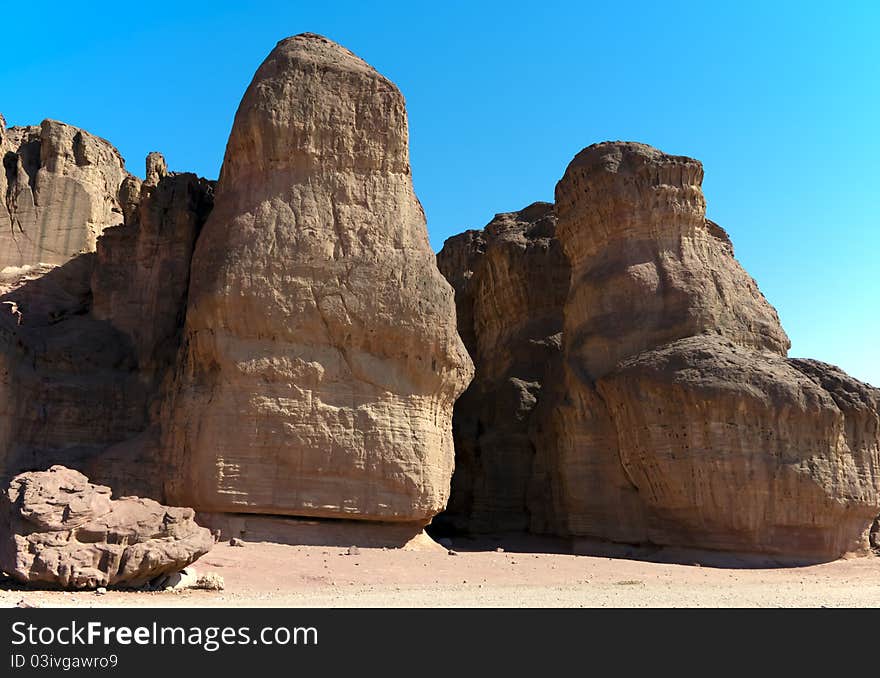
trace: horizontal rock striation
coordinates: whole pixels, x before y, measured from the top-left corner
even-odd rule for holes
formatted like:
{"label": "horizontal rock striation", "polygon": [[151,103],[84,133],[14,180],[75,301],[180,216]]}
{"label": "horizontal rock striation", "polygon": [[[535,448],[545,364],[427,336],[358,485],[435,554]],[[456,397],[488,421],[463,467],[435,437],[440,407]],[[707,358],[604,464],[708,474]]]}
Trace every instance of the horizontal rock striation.
{"label": "horizontal rock striation", "polygon": [[446,505],[453,462],[451,407],[472,376],[472,365],[455,329],[453,292],[438,271],[428,241],[423,211],[411,187],[405,102],[395,86],[354,54],[320,36],[305,34],[281,41],[258,70],[239,107],[227,147],[214,207],[195,248],[186,317],[185,348],[167,409],[164,449],[167,455],[166,494],[174,501],[210,511],[425,523]]}
{"label": "horizontal rock striation", "polygon": [[[577,155],[556,187],[556,233],[571,282],[563,295],[559,358],[547,361],[539,399],[529,411],[528,435],[534,454],[528,473],[528,496],[520,515],[534,532],[623,542],[824,559],[868,549],[871,526],[880,510],[880,441],[878,391],[821,362],[786,358],[789,343],[775,311],[736,260],[728,234],[705,217],[701,163],[690,158],[668,155],[640,143],[610,142],[590,146]],[[511,350],[491,323],[483,323],[475,301],[476,271],[489,248],[486,233],[469,233],[451,240],[441,268],[456,288],[459,311],[479,378]],[[503,437],[520,414],[522,400],[461,399],[455,418],[457,460],[468,470],[485,441]],[[499,505],[523,489],[522,469],[513,464],[497,473]],[[547,289],[546,273],[520,267],[527,280],[511,287]],[[473,504],[472,480],[449,505]],[[468,516],[458,524],[477,532],[485,527],[480,516]],[[520,351],[532,349],[529,337],[513,338]],[[496,410],[490,427],[484,413],[489,401]],[[499,305],[508,289],[498,287],[493,296]],[[537,321],[548,309],[532,310]]]}
{"label": "horizontal rock striation", "polygon": [[535,203],[518,212],[497,215],[482,231],[470,231],[447,240],[437,258],[440,270],[455,288],[459,331],[478,368],[473,383],[455,404],[453,432],[456,449],[456,464],[448,510],[434,522],[436,526],[445,522],[454,529],[487,532],[522,530],[529,526],[528,497],[535,451],[530,435],[530,424],[550,366],[558,358],[563,319],[562,311],[569,285],[569,265],[555,236],[556,222],[552,203]]}
{"label": "horizontal rock striation", "polygon": [[56,265],[63,264],[76,254],[95,250],[97,239],[106,228],[123,222],[118,190],[128,176],[120,153],[108,142],[79,129],[54,120],[45,120],[38,126],[5,128],[5,120],[0,127],[0,156],[3,166],[0,176],[0,271],[9,267],[18,268],[43,264]]}

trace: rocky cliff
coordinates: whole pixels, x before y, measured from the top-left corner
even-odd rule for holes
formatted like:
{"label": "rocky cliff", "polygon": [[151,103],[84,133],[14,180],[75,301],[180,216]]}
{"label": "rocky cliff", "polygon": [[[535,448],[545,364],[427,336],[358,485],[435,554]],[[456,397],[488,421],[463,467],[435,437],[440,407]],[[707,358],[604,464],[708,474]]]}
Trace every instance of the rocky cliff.
{"label": "rocky cliff", "polygon": [[393,84],[352,53],[320,36],[307,34],[281,41],[257,72],[240,105],[228,144],[213,210],[198,241],[192,263],[183,353],[168,408],[164,447],[172,470],[165,479],[169,500],[209,511],[400,521],[424,524],[446,505],[453,464],[451,421],[453,403],[470,381],[473,367],[456,331],[453,292],[438,271],[428,242],[424,213],[412,189],[404,98]]}
{"label": "rocky cliff", "polygon": [[[483,375],[505,370],[510,352],[534,350],[533,337],[507,335],[514,348],[499,340],[493,308],[505,308],[515,319],[521,287],[545,292],[531,307],[535,320],[558,308],[562,317],[559,357],[546,360],[539,393],[529,405],[528,427],[517,426],[526,399],[489,396],[458,402],[454,427],[460,468],[469,470],[486,451],[485,441],[527,428],[532,463],[495,465],[496,495],[521,497],[524,484],[529,487],[518,518],[534,532],[635,543],[821,558],[867,549],[869,529],[880,508],[878,391],[821,362],[786,359],[789,343],[775,312],[736,260],[727,233],[705,217],[701,164],[694,159],[668,155],[642,144],[615,142],[590,146],[575,157],[556,189],[556,236],[570,280],[562,296],[547,282],[546,272],[518,267],[527,280],[512,286],[483,286],[479,263],[492,248],[490,232],[470,232],[449,241],[440,255],[441,268],[455,288],[460,320],[476,365],[475,390]],[[453,496],[449,508],[475,504],[481,480],[465,472],[459,496]],[[477,532],[487,528],[483,515],[467,513],[458,525]],[[491,301],[475,304],[475,288],[490,289]],[[515,459],[516,443],[502,446]],[[487,407],[495,408],[491,420],[484,415]]]}
{"label": "rocky cliff", "polygon": [[144,181],[127,173],[118,150],[84,131],[49,119],[36,127],[0,128],[0,480],[62,463],[119,492],[192,507],[227,531],[291,539],[402,544],[440,511],[447,527],[477,532],[523,530],[566,537],[827,559],[865,550],[880,539],[880,393],[828,364],[787,358],[789,342],[775,311],[736,260],[727,233],[706,218],[700,162],[634,143],[598,143],[576,155],[556,188],[555,204],[536,203],[448,241],[435,261],[410,172],[405,101],[396,86],[355,55],[321,36],[305,34],[281,41],[259,68],[238,109],[218,183],[169,171],[161,154],[148,155]]}
{"label": "rocky cliff", "polygon": [[122,222],[122,214],[118,196],[120,186],[127,176],[122,158],[116,149],[106,141],[74,127],[52,120],[45,120],[38,126],[6,128],[4,119],[0,118],[0,154],[4,168],[0,175],[0,268],[63,264],[76,254],[95,250],[97,238],[108,227]]}
{"label": "rocky cliff", "polygon": [[74,466],[126,493],[161,498],[161,477],[159,469],[159,414],[164,380],[175,363],[188,290],[189,263],[195,239],[211,205],[212,184],[187,174],[151,176],[158,154],[148,159],[146,183],[129,175],[102,199],[121,206],[118,224],[107,228],[95,243],[96,252],[74,254],[59,266],[40,264],[6,269],[2,275],[0,330],[0,442],[0,476],[9,477],[23,470],[42,469],[54,463]]}
{"label": "rocky cliff", "polygon": [[451,430],[452,404],[471,380],[473,365],[456,331],[453,291],[435,266],[422,209],[411,186],[405,101],[395,86],[352,53],[320,36],[308,34],[282,41],[261,66],[242,101],[227,148],[215,205],[213,184],[190,174],[171,174],[160,154],[149,154],[143,181],[127,173],[119,153],[108,143],[67,125],[46,120],[40,127],[1,129],[5,164],[0,250],[3,265],[0,328],[0,477],[62,463],[122,492],[189,505],[203,512],[356,519],[408,525],[389,529],[392,541],[406,540],[446,505],[454,457]]}

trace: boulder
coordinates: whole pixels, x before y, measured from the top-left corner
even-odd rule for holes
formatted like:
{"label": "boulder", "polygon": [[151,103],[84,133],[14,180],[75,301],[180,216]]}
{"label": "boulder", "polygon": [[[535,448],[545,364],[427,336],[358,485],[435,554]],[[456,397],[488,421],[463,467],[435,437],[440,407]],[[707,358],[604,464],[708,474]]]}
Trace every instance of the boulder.
{"label": "boulder", "polygon": [[281,41],[259,68],[237,111],[216,192],[214,208],[200,235],[193,256],[184,335],[184,350],[163,416],[167,498],[203,511],[425,523],[446,505],[453,466],[452,405],[471,379],[473,367],[456,331],[453,291],[437,269],[427,236],[424,213],[413,190],[408,153],[407,119],[403,96],[392,83],[351,52],[318,35],[304,34]]}
{"label": "boulder", "polygon": [[209,530],[195,524],[193,509],[164,506],[152,500],[133,497],[111,498],[110,487],[92,484],[82,473],[57,465],[45,471],[27,472],[13,478],[8,488],[0,497],[0,569],[22,583],[39,586],[79,589],[107,586],[140,587],[151,581],[182,570],[211,549],[214,542]]}
{"label": "boulder", "polygon": [[717,334],[685,338],[627,359],[598,381],[598,389],[614,421],[618,435],[620,463],[645,505],[647,542],[660,544],[818,559],[866,550],[868,530],[880,507],[880,484],[874,470],[878,456],[878,392],[860,384],[856,396],[863,396],[871,413],[858,420],[821,383],[833,367],[816,369],[814,377],[801,368],[802,363],[768,352],[757,353]]}

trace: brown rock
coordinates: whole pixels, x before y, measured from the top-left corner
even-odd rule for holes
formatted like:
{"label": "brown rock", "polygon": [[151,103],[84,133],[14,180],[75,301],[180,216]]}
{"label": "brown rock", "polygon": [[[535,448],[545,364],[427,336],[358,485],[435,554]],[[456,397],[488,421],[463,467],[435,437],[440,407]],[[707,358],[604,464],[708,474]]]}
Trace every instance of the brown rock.
{"label": "brown rock", "polygon": [[566,310],[566,351],[596,379],[623,359],[646,349],[705,332],[721,334],[744,346],[785,354],[790,346],[774,309],[767,302],[752,279],[733,257],[733,249],[723,229],[705,219],[705,201],[701,188],[703,169],[699,161],[681,156],[669,156],[647,145],[625,142],[607,142],[587,147],[574,158],[556,189],[556,211],[559,219],[558,234],[572,267],[572,284]]}
{"label": "brown rock", "polygon": [[97,261],[91,281],[93,298],[92,315],[99,320],[106,320],[132,340],[140,371],[168,365],[175,359],[189,285],[191,258],[199,232],[213,205],[213,185],[193,174],[168,174],[162,156],[152,152],[147,159],[147,179],[138,195],[137,210],[124,225],[106,230],[98,242]]}
{"label": "brown rock", "polygon": [[606,539],[823,558],[864,548],[866,529],[877,510],[880,480],[875,473],[878,443],[877,424],[860,439],[839,440],[848,420],[857,428],[877,412],[866,405],[861,421],[836,404],[819,375],[813,381],[784,359],[789,345],[776,314],[734,258],[729,239],[718,226],[705,220],[701,165],[692,159],[667,155],[641,144],[609,143],[588,147],[575,158],[557,187],[558,234],[572,266],[572,284],[566,304],[559,386],[549,403],[537,438],[551,504],[542,525],[540,514],[534,528]]}
{"label": "brown rock", "polygon": [[434,524],[451,523],[455,529],[476,532],[489,532],[526,529],[529,525],[528,495],[535,451],[528,432],[549,366],[558,356],[563,319],[562,312],[569,286],[569,265],[555,236],[556,221],[552,203],[535,203],[518,212],[498,215],[481,231],[470,231],[449,239],[438,255],[438,267],[455,288],[459,330],[477,368],[473,383],[455,404],[453,426],[456,451],[456,465],[448,509]]}
{"label": "brown rock", "polygon": [[0,176],[0,268],[63,264],[78,253],[94,251],[97,239],[104,229],[122,222],[122,210],[119,200],[119,188],[128,175],[118,151],[106,141],[74,127],[52,120],[45,120],[38,126],[5,128],[0,136],[0,154],[4,166]]}
{"label": "brown rock", "polygon": [[212,186],[192,175],[167,174],[155,186],[130,178],[123,185],[130,187],[126,224],[108,228],[98,241],[96,254],[79,255],[59,266],[34,267],[1,275],[3,308],[15,307],[16,315],[0,316],[0,363],[6,367],[0,375],[0,476],[8,478],[24,469],[55,463],[75,467],[123,492],[161,499],[162,482],[159,452],[159,415],[163,380],[177,357],[189,280],[189,263],[195,240],[211,206]]}
{"label": "brown rock", "polygon": [[880,552],[880,515],[874,521],[870,531],[870,544],[875,551]]}
{"label": "brown rock", "polygon": [[145,185],[152,186],[157,186],[168,174],[167,164],[163,155],[157,152],[150,152],[146,159],[146,164]]}
{"label": "brown rock", "polygon": [[10,527],[0,543],[0,568],[17,580],[27,584],[68,588],[94,588],[109,585],[139,587],[158,577],[179,571],[209,551],[213,543],[209,530],[196,525],[192,509],[165,507],[152,500],[128,496],[112,501],[110,487],[91,484],[82,474],[61,466],[53,466],[48,471],[23,473],[15,477],[0,498],[1,523]]}
{"label": "brown rock", "polygon": [[[857,421],[820,382],[834,369],[814,362],[816,379],[800,370],[800,364],[769,352],[757,353],[720,336],[705,335],[684,339],[626,360],[597,384],[616,425],[621,465],[647,507],[647,541],[657,544],[823,558],[866,549],[867,531],[880,505],[880,482],[873,470],[878,454],[877,394],[860,384],[860,394],[875,404],[866,406],[865,417]],[[847,428],[873,437],[872,441],[846,436]]]}
{"label": "brown rock", "polygon": [[[639,144],[616,142],[593,145],[577,155],[556,188],[556,235],[571,271],[570,286],[563,294],[561,353],[546,356],[539,399],[529,410],[528,435],[534,450],[525,505],[532,531],[566,536],[823,559],[865,550],[880,503],[880,399],[878,391],[821,362],[786,359],[789,344],[776,313],[733,257],[731,241],[720,227],[705,218],[701,163]],[[534,350],[529,334],[503,333],[478,306],[504,308],[513,328],[528,326],[508,305],[519,289],[550,290],[546,270],[517,266],[525,281],[504,279],[505,266],[485,267],[494,246],[488,234],[471,232],[450,241],[441,258],[444,273],[456,287],[462,330],[478,369],[472,392],[484,385],[483,375],[510,364],[507,356]],[[506,439],[522,409],[523,399],[505,399],[497,392],[478,398],[463,397],[456,407],[456,453],[465,471],[486,453],[487,441],[502,440],[497,457],[519,448]],[[502,506],[522,492],[521,471],[495,474],[499,485],[481,496],[483,506]],[[533,301],[523,316],[542,322],[559,303],[555,293]],[[473,505],[479,483],[454,484],[450,508]],[[481,516],[462,511],[466,529],[481,529]],[[481,286],[488,270],[505,283]]]}
{"label": "brown rock", "polygon": [[453,463],[451,416],[453,403],[471,379],[472,365],[455,330],[453,293],[436,268],[427,237],[424,215],[412,188],[404,100],[397,88],[354,54],[320,36],[305,34],[281,41],[259,69],[236,115],[217,189],[215,207],[198,240],[192,266],[185,335],[186,350],[167,412],[168,497],[201,510],[363,519],[424,523],[445,506]]}

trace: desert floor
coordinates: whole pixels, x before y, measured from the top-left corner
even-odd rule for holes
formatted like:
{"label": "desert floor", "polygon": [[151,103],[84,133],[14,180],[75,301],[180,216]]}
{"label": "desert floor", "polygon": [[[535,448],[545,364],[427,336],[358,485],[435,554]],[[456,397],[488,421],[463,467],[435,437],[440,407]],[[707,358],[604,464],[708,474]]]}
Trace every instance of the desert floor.
{"label": "desert floor", "polygon": [[655,562],[630,557],[529,552],[537,546],[506,542],[481,543],[458,540],[453,545],[455,556],[438,546],[414,550],[361,548],[349,556],[347,548],[250,543],[238,548],[222,542],[195,564],[199,573],[214,571],[225,579],[224,592],[194,591],[142,592],[110,591],[105,594],[30,590],[0,581],[0,607],[11,607],[23,602],[30,606],[123,607],[174,607],[179,606],[264,607],[692,607],[880,606],[880,557],[870,556],[799,567],[719,567],[711,564]]}

